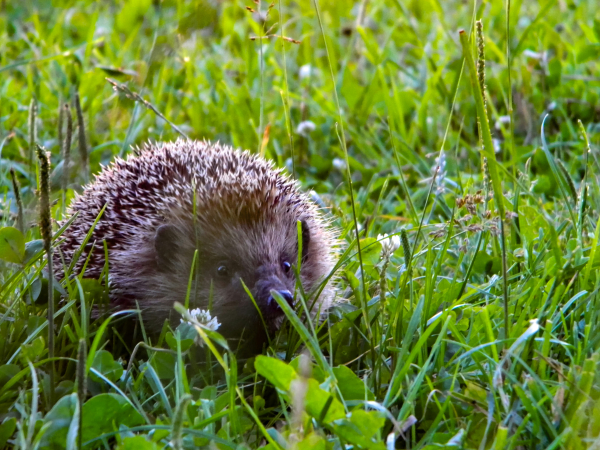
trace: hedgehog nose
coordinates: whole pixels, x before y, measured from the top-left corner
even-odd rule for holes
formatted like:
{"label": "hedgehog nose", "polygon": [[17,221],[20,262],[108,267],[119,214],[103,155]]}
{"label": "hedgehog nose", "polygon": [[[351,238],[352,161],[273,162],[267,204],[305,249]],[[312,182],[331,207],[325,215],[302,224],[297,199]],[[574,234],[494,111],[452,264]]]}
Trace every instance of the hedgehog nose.
{"label": "hedgehog nose", "polygon": [[[292,293],[288,290],[279,290],[275,291],[278,292],[285,301],[291,306],[293,306],[293,297]],[[272,295],[269,295],[268,299],[267,299],[269,307],[273,309],[278,312],[281,311],[281,308],[275,299]]]}

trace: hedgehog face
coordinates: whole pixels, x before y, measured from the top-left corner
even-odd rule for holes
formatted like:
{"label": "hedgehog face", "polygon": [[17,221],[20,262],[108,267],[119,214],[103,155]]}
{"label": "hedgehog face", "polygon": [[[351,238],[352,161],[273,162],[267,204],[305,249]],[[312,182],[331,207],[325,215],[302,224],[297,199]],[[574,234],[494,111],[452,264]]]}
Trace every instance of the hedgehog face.
{"label": "hedgehog face", "polygon": [[[239,338],[242,334],[250,337],[265,331],[257,310],[257,306],[269,332],[276,330],[282,322],[284,315],[277,301],[273,298],[272,291],[279,293],[291,306],[294,300],[295,279],[290,262],[284,260],[279,264],[266,261],[256,266],[229,259],[205,259],[200,270],[199,278],[202,286],[197,299],[201,304],[206,304],[212,295],[212,311],[219,319],[222,325],[220,330],[226,337]],[[246,287],[250,293],[252,297],[247,293]]]}
{"label": "hedgehog face", "polygon": [[[298,247],[295,226],[281,224],[268,226],[258,223],[253,226],[238,225],[231,235],[212,240],[203,253],[204,263],[199,277],[207,282],[209,278],[213,289],[213,302],[215,314],[222,312],[223,334],[235,336],[243,330],[245,334],[252,333],[258,328],[264,327],[257,311],[257,306],[266,325],[271,332],[279,328],[285,315],[271,293],[277,291],[289,304],[293,305],[296,286],[295,272],[292,266],[297,262]],[[227,229],[235,227],[231,223]],[[252,296],[247,295],[246,287]]]}
{"label": "hedgehog face", "polygon": [[[193,233],[175,225],[162,225],[155,234],[155,245],[157,269],[166,275],[183,280],[191,267],[194,251],[198,250],[195,297],[191,299],[194,307],[210,308],[221,324],[220,332],[228,338],[237,339],[242,335],[256,341],[258,335],[263,335],[265,331],[272,332],[279,328],[284,318],[284,314],[271,292],[276,292],[293,307],[296,286],[295,265],[298,259],[298,243],[297,222],[283,223],[271,220],[267,223],[260,221],[252,223],[229,223],[216,227],[205,224],[198,226]],[[311,244],[309,227],[306,221],[301,220],[301,236],[303,260],[307,261]],[[194,242],[190,239],[190,234],[195,235]],[[182,248],[186,241],[190,248]],[[264,330],[263,320],[268,329]]]}

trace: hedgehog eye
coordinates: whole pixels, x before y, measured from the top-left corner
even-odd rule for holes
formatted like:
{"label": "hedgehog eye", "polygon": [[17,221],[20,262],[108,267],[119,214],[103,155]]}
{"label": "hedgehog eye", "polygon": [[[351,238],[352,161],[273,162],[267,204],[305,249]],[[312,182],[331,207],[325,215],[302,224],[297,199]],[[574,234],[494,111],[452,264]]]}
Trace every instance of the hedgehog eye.
{"label": "hedgehog eye", "polygon": [[228,268],[224,265],[220,265],[217,269],[217,273],[220,277],[224,277],[228,276],[229,272]]}
{"label": "hedgehog eye", "polygon": [[285,274],[289,273],[291,269],[291,265],[288,261],[284,261],[282,264],[282,267]]}

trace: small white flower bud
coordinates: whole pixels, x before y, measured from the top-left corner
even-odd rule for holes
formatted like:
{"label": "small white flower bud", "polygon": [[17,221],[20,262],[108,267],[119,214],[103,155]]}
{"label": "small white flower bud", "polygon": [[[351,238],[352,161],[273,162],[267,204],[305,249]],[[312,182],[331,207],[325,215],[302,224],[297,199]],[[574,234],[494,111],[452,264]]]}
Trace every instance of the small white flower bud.
{"label": "small white flower bud", "polygon": [[313,131],[316,129],[316,125],[311,121],[306,120],[308,121],[303,121],[298,124],[296,131],[297,134],[301,135],[306,137],[307,136]]}
{"label": "small white flower bud", "polygon": [[302,80],[310,77],[312,73],[312,66],[309,64],[305,64],[299,68],[299,76],[300,80]]}
{"label": "small white flower bud", "polygon": [[332,162],[333,167],[340,171],[344,171],[346,168],[346,163],[344,159],[338,158],[337,157],[333,159]]}
{"label": "small white flower bud", "polygon": [[382,244],[382,256],[389,259],[394,252],[400,247],[401,243],[399,235],[389,236],[387,234],[381,235],[381,234],[377,236],[378,241]]}

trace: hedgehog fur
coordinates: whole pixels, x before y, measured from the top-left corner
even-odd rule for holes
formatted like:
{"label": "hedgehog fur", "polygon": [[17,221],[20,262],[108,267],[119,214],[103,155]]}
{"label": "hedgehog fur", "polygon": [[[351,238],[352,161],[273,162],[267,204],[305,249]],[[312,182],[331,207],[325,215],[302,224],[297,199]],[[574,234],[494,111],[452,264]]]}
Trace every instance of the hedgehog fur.
{"label": "hedgehog fur", "polygon": [[111,305],[123,308],[139,305],[146,329],[158,333],[167,319],[172,325],[178,322],[173,306],[174,302],[185,303],[194,254],[197,249],[196,271],[190,297],[190,308],[210,308],[221,324],[220,333],[235,340],[243,335],[254,340],[265,333],[262,321],[241,280],[250,291],[270,331],[278,328],[284,315],[271,295],[271,290],[277,291],[291,304],[296,296],[295,266],[298,259],[298,221],[301,225],[302,246],[300,281],[306,295],[319,294],[314,303],[314,311],[326,312],[333,297],[330,274],[334,268],[335,240],[331,226],[308,196],[300,191],[295,182],[263,158],[219,144],[179,139],[175,142],[147,144],[126,160],[118,159],[100,173],[71,203],[65,224],[74,213],[78,214],[63,234],[55,259],[56,267],[68,267],[102,209],[106,207],[71,275],[80,273],[87,260],[84,277],[99,278],[105,265],[104,240],[107,246]]}

